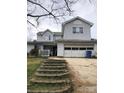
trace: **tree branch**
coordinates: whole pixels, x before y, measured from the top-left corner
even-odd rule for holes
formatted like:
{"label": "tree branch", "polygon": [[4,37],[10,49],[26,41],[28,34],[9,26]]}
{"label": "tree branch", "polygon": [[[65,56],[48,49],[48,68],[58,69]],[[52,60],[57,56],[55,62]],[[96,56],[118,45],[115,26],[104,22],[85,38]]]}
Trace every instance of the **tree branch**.
{"label": "tree branch", "polygon": [[29,2],[33,4],[35,4],[39,6],[49,13],[49,15],[52,15],[55,19],[55,15],[53,14],[48,10],[40,4],[32,1],[30,0],[26,0]]}
{"label": "tree branch", "polygon": [[33,27],[37,28],[35,25],[28,20],[26,21],[31,24]]}
{"label": "tree branch", "polygon": [[[62,0],[62,2],[59,2],[59,0],[49,0],[49,2],[47,5],[44,0],[41,4],[40,0],[28,0],[26,1],[30,4],[29,5],[31,4],[32,6],[35,5],[35,9],[31,7],[29,8],[31,8],[33,12],[29,13],[31,12],[28,12],[27,16],[34,18],[35,18],[35,20],[37,23],[38,26],[38,22],[41,17],[48,17],[54,19],[58,25],[58,21],[60,21],[60,19],[68,15],[72,14],[73,11],[71,10],[71,6],[77,2],[79,0]],[[41,12],[38,11],[40,10]],[[38,14],[35,14],[36,13]]]}
{"label": "tree branch", "polygon": [[67,1],[68,0],[64,0],[68,9],[66,10],[69,11],[71,12],[71,10]]}
{"label": "tree branch", "polygon": [[49,14],[37,15],[27,14],[27,16],[34,17],[41,17],[51,15]]}

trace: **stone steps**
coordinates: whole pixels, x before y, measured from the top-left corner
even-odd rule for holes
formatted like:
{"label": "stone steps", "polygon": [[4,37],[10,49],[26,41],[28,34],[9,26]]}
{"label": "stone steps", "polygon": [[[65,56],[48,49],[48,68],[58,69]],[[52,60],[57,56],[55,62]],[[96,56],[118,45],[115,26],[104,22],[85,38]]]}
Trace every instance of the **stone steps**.
{"label": "stone steps", "polygon": [[68,85],[60,88],[56,88],[50,89],[47,88],[47,90],[45,89],[40,89],[28,90],[28,93],[72,93],[68,91],[70,91],[71,90],[71,86]]}
{"label": "stone steps", "polygon": [[39,67],[42,68],[65,68],[67,66],[52,66],[48,65],[46,66],[43,65]]}
{"label": "stone steps", "polygon": [[68,72],[68,70],[62,70],[64,69],[60,70],[62,69],[58,70],[50,69],[51,70],[47,69],[37,69],[37,72]]}
{"label": "stone steps", "polygon": [[67,68],[66,67],[62,68],[64,67],[61,68],[57,68],[53,67],[54,68],[44,67],[42,68],[40,67],[41,70],[64,70],[62,69],[67,70]]}
{"label": "stone steps", "polygon": [[41,74],[60,74],[63,73],[61,74],[66,73],[68,72],[69,74],[69,71],[68,70],[64,70],[60,69],[61,70],[53,69],[40,69],[36,71],[38,72],[36,73]]}
{"label": "stone steps", "polygon": [[64,64],[62,63],[67,64],[65,61],[44,61],[44,63],[49,64]]}
{"label": "stone steps", "polygon": [[68,71],[64,72],[66,71],[40,71],[36,73],[43,74],[60,74],[63,73],[61,74],[66,73],[68,72],[69,73]]}
{"label": "stone steps", "polygon": [[31,82],[36,83],[70,83],[71,82],[70,79],[64,79],[58,80],[50,79],[52,80],[46,79],[47,80],[41,79],[42,80],[31,79]]}
{"label": "stone steps", "polygon": [[40,80],[57,80],[68,79],[68,75],[64,75],[66,76],[58,77],[41,77],[35,76],[35,79]]}
{"label": "stone steps", "polygon": [[43,64],[43,66],[66,66],[66,64],[62,63],[64,64]]}
{"label": "stone steps", "polygon": [[64,60],[60,60],[56,59],[58,60],[54,59],[48,59],[43,62],[53,62],[51,63],[59,62],[63,62],[61,63],[65,62],[63,63],[67,62]]}
{"label": "stone steps", "polygon": [[67,69],[67,67],[65,66],[41,66],[40,69],[53,70],[60,70]]}
{"label": "stone steps", "polygon": [[48,77],[52,77],[61,76],[68,75],[70,73],[68,72],[64,73],[60,73],[54,74],[46,74],[48,73],[44,74],[46,73],[43,74],[39,73],[35,73],[36,76],[40,76],[44,77],[42,76]]}
{"label": "stone steps", "polygon": [[69,77],[69,72],[67,66],[67,62],[66,64],[65,60],[53,60],[49,59],[51,60],[45,60],[37,70],[33,79],[30,80],[30,85],[28,87],[28,91],[26,92],[31,93],[71,93],[72,88],[71,83],[71,81]]}

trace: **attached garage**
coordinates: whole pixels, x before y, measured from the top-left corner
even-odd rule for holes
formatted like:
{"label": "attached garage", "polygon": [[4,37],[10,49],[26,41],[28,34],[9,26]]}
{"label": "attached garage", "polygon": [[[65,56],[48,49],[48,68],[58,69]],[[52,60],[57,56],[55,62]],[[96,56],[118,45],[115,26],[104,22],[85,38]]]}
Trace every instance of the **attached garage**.
{"label": "attached garage", "polygon": [[86,51],[89,50],[93,52],[93,47],[83,47],[69,46],[65,46],[64,49],[64,57],[85,57],[86,55]]}
{"label": "attached garage", "polygon": [[57,56],[64,57],[86,57],[86,53],[87,55],[86,51],[91,51],[92,52],[91,56],[94,56],[95,52],[95,49],[94,44],[96,44],[96,41],[94,40],[89,40],[91,41],[85,40],[84,41],[78,40],[73,41],[75,40],[58,40],[57,43]]}

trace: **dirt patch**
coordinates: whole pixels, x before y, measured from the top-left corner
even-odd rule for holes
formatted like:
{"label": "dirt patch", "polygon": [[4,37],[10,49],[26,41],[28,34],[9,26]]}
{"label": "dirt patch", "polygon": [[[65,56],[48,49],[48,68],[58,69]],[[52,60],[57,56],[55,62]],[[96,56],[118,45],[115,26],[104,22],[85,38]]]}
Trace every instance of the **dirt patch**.
{"label": "dirt patch", "polygon": [[68,62],[71,76],[72,81],[73,79],[74,93],[97,93],[97,86],[96,81],[97,83],[96,79],[97,77],[96,73],[97,75],[96,68],[97,68],[96,63],[96,59],[91,59],[75,58],[66,58],[64,59]]}

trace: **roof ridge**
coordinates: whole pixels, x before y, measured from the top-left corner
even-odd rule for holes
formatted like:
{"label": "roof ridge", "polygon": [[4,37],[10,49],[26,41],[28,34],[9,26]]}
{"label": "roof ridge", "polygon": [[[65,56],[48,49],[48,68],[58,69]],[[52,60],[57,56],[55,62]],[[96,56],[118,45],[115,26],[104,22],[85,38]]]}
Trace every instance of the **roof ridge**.
{"label": "roof ridge", "polygon": [[62,23],[62,25],[64,25],[76,19],[79,19],[87,23],[92,26],[93,24],[93,23],[81,17],[77,16],[77,17],[72,18]]}

